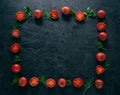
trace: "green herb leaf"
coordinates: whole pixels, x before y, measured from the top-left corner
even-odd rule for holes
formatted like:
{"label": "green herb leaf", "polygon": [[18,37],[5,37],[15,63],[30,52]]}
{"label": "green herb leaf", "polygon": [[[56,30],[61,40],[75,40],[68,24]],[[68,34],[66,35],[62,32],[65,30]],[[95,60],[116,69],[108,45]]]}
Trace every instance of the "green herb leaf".
{"label": "green herb leaf", "polygon": [[14,74],[13,78],[12,85],[17,83],[19,78],[19,76],[15,74]]}
{"label": "green herb leaf", "polygon": [[105,70],[109,70],[108,69],[110,65],[107,60],[106,62],[105,60],[104,66]]}
{"label": "green herb leaf", "polygon": [[96,17],[96,13],[97,12],[93,11],[89,6],[86,11],[85,13],[84,11],[85,16],[95,18]]}
{"label": "green herb leaf", "polygon": [[16,55],[14,57],[14,63],[20,62],[21,61],[20,56]]}
{"label": "green herb leaf", "polygon": [[44,74],[43,76],[39,77],[41,83],[47,88],[46,83],[47,78]]}
{"label": "green herb leaf", "polygon": [[75,15],[76,11],[72,9],[71,8],[70,13],[71,15]]}
{"label": "green herb leaf", "polygon": [[70,80],[67,80],[67,86],[70,86],[72,84]]}
{"label": "green herb leaf", "polygon": [[97,46],[99,50],[105,50],[105,49],[102,42],[100,41],[98,41]]}
{"label": "green herb leaf", "polygon": [[33,13],[33,12],[29,6],[25,6],[24,9],[24,10],[26,14],[25,19],[27,19],[31,17]]}

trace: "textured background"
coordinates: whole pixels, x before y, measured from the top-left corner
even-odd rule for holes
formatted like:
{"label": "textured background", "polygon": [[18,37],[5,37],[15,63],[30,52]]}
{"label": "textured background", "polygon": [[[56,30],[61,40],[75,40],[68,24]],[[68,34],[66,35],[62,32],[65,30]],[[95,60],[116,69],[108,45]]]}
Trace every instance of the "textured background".
{"label": "textured background", "polygon": [[[57,79],[61,77],[64,77],[72,80],[75,77],[82,77],[85,82],[93,76],[97,78],[94,71],[95,67],[97,63],[95,59],[95,56],[98,51],[96,47],[97,41],[97,37],[98,31],[97,33],[96,27],[97,19],[90,19],[83,24],[78,23],[72,18],[67,19],[62,17],[61,13],[58,21],[50,21],[44,20],[39,23],[35,22],[33,18],[27,22],[24,23],[21,30],[21,38],[19,41],[21,45],[21,51],[20,55],[22,59],[22,70],[21,74],[29,78],[32,76],[36,76],[45,75]],[[93,87],[87,91],[86,95],[119,95],[120,89],[120,72],[119,67],[120,69],[120,64],[119,60],[120,54],[120,14],[120,0],[62,0],[1,0],[0,5],[0,95],[58,95],[82,95],[82,89],[76,89],[73,87],[67,87],[63,89],[56,87],[53,89],[47,89],[41,85],[35,88],[28,86],[24,88],[20,88],[16,85],[11,85],[12,77],[13,76],[10,69],[13,62],[13,57],[9,51],[9,47],[14,40],[12,39],[10,34],[11,30],[11,26],[15,23],[15,12],[19,10],[23,10],[23,6],[29,5],[33,10],[38,8],[44,11],[51,9],[56,9],[60,11],[61,6],[69,6],[73,9],[78,11],[80,10],[85,11],[88,6],[97,11],[100,9],[104,9],[107,14],[107,32],[109,36],[109,39],[106,44],[107,50],[106,49],[107,58],[111,65],[110,64],[109,70],[104,73],[100,78],[104,80],[105,84],[103,89],[99,91]]]}

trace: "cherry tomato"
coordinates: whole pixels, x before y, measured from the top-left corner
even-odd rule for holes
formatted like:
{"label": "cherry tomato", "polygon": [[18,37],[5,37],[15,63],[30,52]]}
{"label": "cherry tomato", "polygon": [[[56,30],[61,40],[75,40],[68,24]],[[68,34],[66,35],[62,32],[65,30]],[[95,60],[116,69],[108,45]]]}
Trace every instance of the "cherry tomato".
{"label": "cherry tomato", "polygon": [[106,54],[102,52],[100,52],[96,54],[96,60],[99,62],[104,62],[106,59]]}
{"label": "cherry tomato", "polygon": [[56,82],[53,78],[49,78],[48,80],[47,78],[46,85],[48,88],[52,88],[55,87],[56,83]]}
{"label": "cherry tomato", "polygon": [[20,50],[20,44],[18,43],[13,43],[10,47],[10,51],[14,54],[18,53]]}
{"label": "cherry tomato", "polygon": [[21,87],[25,87],[27,85],[28,81],[26,77],[20,77],[18,81],[18,85]]}
{"label": "cherry tomato", "polygon": [[19,73],[21,71],[21,67],[20,64],[13,64],[11,68],[12,72],[15,73]]}
{"label": "cherry tomato", "polygon": [[99,10],[97,13],[98,18],[105,18],[106,14],[107,13],[103,10]]}
{"label": "cherry tomato", "polygon": [[37,20],[38,19],[42,18],[42,11],[38,9],[36,10],[34,10],[34,16]]}
{"label": "cherry tomato", "polygon": [[69,15],[71,10],[70,7],[65,6],[61,8],[61,11],[63,15]]}
{"label": "cherry tomato", "polygon": [[61,77],[58,81],[58,86],[62,88],[64,88],[65,87],[67,83],[66,79],[62,78]]}
{"label": "cherry tomato", "polygon": [[97,25],[97,27],[98,31],[103,32],[101,31],[105,31],[106,27],[106,24],[103,22],[99,22]]}
{"label": "cherry tomato", "polygon": [[94,84],[97,89],[99,89],[103,88],[104,84],[104,82],[100,79],[96,79],[98,80],[95,80]]}
{"label": "cherry tomato", "polygon": [[85,16],[84,18],[84,12],[83,12],[79,11],[81,12],[76,12],[75,17],[76,21],[80,22],[84,20]]}
{"label": "cherry tomato", "polygon": [[96,68],[96,74],[99,75],[104,73],[105,71],[104,67],[100,65],[97,65]]}
{"label": "cherry tomato", "polygon": [[18,29],[14,29],[11,33],[12,36],[16,38],[19,38],[20,36],[20,30]]}
{"label": "cherry tomato", "polygon": [[83,80],[80,78],[75,78],[73,81],[73,86],[77,88],[79,88],[83,86]]}
{"label": "cherry tomato", "polygon": [[51,19],[56,20],[58,19],[59,15],[58,11],[56,10],[52,10],[51,9],[50,14]]}
{"label": "cherry tomato", "polygon": [[25,13],[23,11],[20,11],[16,12],[16,20],[19,21],[23,21],[25,18]]}
{"label": "cherry tomato", "polygon": [[39,78],[35,77],[31,77],[33,78],[30,78],[29,83],[32,87],[38,86],[39,82]]}
{"label": "cherry tomato", "polygon": [[98,39],[102,41],[103,41],[107,40],[108,36],[107,33],[103,32],[100,32],[98,35]]}

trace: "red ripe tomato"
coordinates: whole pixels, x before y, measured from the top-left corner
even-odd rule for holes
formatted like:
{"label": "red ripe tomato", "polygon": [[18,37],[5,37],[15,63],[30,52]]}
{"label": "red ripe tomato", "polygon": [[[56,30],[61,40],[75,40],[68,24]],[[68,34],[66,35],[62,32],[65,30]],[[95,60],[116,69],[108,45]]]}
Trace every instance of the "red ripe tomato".
{"label": "red ripe tomato", "polygon": [[75,78],[73,81],[73,86],[77,88],[79,88],[83,86],[83,80],[80,78]]}
{"label": "red ripe tomato", "polygon": [[96,74],[99,75],[104,73],[105,71],[104,67],[100,65],[97,65],[96,68]]}
{"label": "red ripe tomato", "polygon": [[101,31],[105,31],[106,27],[106,24],[103,22],[99,22],[97,25],[97,30],[101,32]]}
{"label": "red ripe tomato", "polygon": [[28,81],[26,77],[20,77],[18,81],[18,85],[21,87],[25,87],[27,85]]}
{"label": "red ripe tomato", "polygon": [[19,73],[21,71],[21,67],[20,64],[13,64],[11,68],[13,73]]}
{"label": "red ripe tomato", "polygon": [[58,86],[62,88],[64,88],[65,87],[67,83],[66,79],[62,78],[61,77],[58,81]]}
{"label": "red ripe tomato", "polygon": [[11,33],[12,36],[16,38],[19,38],[20,36],[20,30],[18,29],[14,29]]}
{"label": "red ripe tomato", "polygon": [[51,9],[50,14],[51,19],[56,20],[58,19],[59,15],[58,11],[56,10],[52,10]]}
{"label": "red ripe tomato", "polygon": [[102,41],[103,41],[107,40],[108,36],[107,33],[103,32],[100,32],[98,35],[98,39]]}
{"label": "red ripe tomato", "polygon": [[34,10],[34,16],[37,20],[38,19],[42,18],[42,11],[38,9],[36,10]]}
{"label": "red ripe tomato", "polygon": [[100,79],[96,79],[98,80],[95,80],[94,84],[97,89],[99,89],[103,88],[104,84],[104,82]]}
{"label": "red ripe tomato", "polygon": [[96,60],[99,62],[104,62],[106,59],[106,54],[102,52],[100,52],[96,54]]}
{"label": "red ripe tomato", "polygon": [[84,20],[85,16],[84,18],[84,12],[76,12],[75,17],[76,21],[80,22]]}
{"label": "red ripe tomato", "polygon": [[18,53],[20,50],[20,44],[18,43],[13,43],[10,47],[10,51],[14,54]]}
{"label": "red ripe tomato", "polygon": [[71,10],[70,7],[65,6],[61,8],[61,11],[63,15],[69,15]]}
{"label": "red ripe tomato", "polygon": [[46,85],[48,88],[52,88],[55,87],[56,83],[56,82],[53,78],[49,78],[48,80],[47,78]]}
{"label": "red ripe tomato", "polygon": [[25,13],[23,11],[20,11],[16,12],[16,20],[19,21],[23,21],[25,18]]}
{"label": "red ripe tomato", "polygon": [[32,87],[34,87],[38,85],[39,83],[39,78],[35,77],[31,77],[33,78],[30,78],[29,83]]}
{"label": "red ripe tomato", "polygon": [[107,13],[103,10],[99,10],[97,13],[98,18],[105,18],[106,14]]}

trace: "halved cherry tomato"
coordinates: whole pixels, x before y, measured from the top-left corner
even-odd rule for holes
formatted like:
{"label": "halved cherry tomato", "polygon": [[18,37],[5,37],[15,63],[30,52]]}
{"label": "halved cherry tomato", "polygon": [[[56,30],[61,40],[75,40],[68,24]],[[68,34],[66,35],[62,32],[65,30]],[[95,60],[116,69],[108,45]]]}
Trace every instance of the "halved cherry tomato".
{"label": "halved cherry tomato", "polygon": [[38,9],[36,10],[34,10],[34,16],[37,20],[38,19],[42,18],[42,11]]}
{"label": "halved cherry tomato", "polygon": [[102,52],[100,52],[96,54],[96,60],[99,62],[104,62],[106,59],[106,54]]}
{"label": "halved cherry tomato", "polygon": [[98,39],[102,41],[103,41],[107,40],[108,36],[107,33],[103,32],[100,32],[98,35]]}
{"label": "halved cherry tomato", "polygon": [[20,30],[18,29],[14,29],[11,33],[12,36],[16,38],[19,38],[20,36]]}
{"label": "halved cherry tomato", "polygon": [[39,78],[35,77],[31,77],[29,81],[30,86],[34,87],[37,86],[38,86],[39,82]]}
{"label": "halved cherry tomato", "polygon": [[105,18],[106,14],[107,13],[103,10],[99,10],[97,13],[98,18]]}
{"label": "halved cherry tomato", "polygon": [[18,81],[18,85],[21,87],[25,87],[27,85],[28,81],[26,77],[20,77]]}
{"label": "halved cherry tomato", "polygon": [[104,82],[100,79],[96,79],[94,83],[95,87],[98,89],[99,89],[103,88],[104,84]]}
{"label": "halved cherry tomato", "polygon": [[19,73],[21,71],[21,67],[20,64],[13,64],[11,68],[12,72],[15,73]]}
{"label": "halved cherry tomato", "polygon": [[10,51],[14,54],[18,53],[20,50],[20,44],[18,43],[13,43],[10,47]]}
{"label": "halved cherry tomato", "polygon": [[52,88],[55,87],[56,83],[56,82],[53,78],[49,78],[48,80],[47,78],[46,85],[48,88]]}
{"label": "halved cherry tomato", "polygon": [[85,16],[84,18],[84,12],[83,12],[79,11],[81,12],[76,12],[75,17],[76,21],[80,22],[84,20]]}
{"label": "halved cherry tomato", "polygon": [[97,65],[96,68],[96,74],[99,75],[104,73],[105,71],[104,67],[100,65]]}
{"label": "halved cherry tomato", "polygon": [[67,83],[66,79],[62,78],[61,77],[58,81],[58,86],[62,88],[64,88],[65,87]]}
{"label": "halved cherry tomato", "polygon": [[19,21],[23,21],[25,18],[25,13],[23,11],[20,11],[16,12],[16,20]]}
{"label": "halved cherry tomato", "polygon": [[58,19],[59,15],[58,11],[56,10],[52,10],[51,9],[50,14],[51,19],[56,20]]}
{"label": "halved cherry tomato", "polygon": [[65,6],[61,8],[61,11],[63,15],[69,15],[71,10],[70,7]]}
{"label": "halved cherry tomato", "polygon": [[73,86],[77,88],[79,88],[83,86],[83,80],[80,78],[75,78],[73,81]]}
{"label": "halved cherry tomato", "polygon": [[96,27],[97,27],[97,30],[101,32],[104,31],[105,31],[106,27],[106,24],[103,22],[99,22]]}

